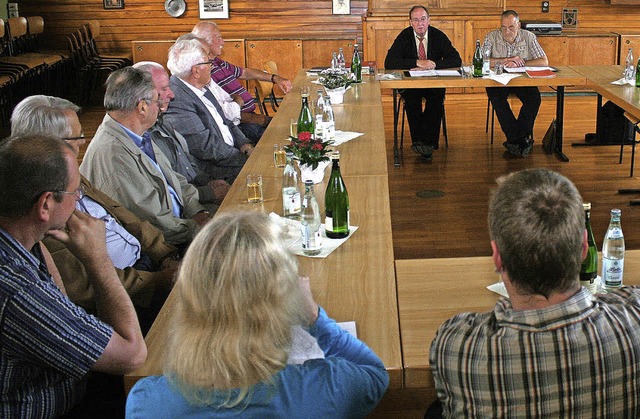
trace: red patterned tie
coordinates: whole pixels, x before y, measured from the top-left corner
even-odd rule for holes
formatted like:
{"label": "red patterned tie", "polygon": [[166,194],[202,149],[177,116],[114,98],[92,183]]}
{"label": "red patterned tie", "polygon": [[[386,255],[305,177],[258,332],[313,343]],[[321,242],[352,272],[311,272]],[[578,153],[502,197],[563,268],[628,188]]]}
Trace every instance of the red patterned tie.
{"label": "red patterned tie", "polygon": [[419,60],[427,60],[425,48],[423,43],[424,37],[418,37],[419,42],[419,46],[418,50]]}

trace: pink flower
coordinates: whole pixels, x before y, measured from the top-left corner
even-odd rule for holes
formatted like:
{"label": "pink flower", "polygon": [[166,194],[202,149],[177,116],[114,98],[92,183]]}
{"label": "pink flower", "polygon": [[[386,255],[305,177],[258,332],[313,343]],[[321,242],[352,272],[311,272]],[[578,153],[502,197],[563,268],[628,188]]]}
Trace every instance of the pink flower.
{"label": "pink flower", "polygon": [[313,144],[312,149],[317,150],[323,150],[323,148],[322,144],[318,143],[314,143],[316,144]]}
{"label": "pink flower", "polygon": [[311,141],[311,133],[307,132],[300,132],[302,133],[298,133],[298,140],[301,142],[306,143]]}

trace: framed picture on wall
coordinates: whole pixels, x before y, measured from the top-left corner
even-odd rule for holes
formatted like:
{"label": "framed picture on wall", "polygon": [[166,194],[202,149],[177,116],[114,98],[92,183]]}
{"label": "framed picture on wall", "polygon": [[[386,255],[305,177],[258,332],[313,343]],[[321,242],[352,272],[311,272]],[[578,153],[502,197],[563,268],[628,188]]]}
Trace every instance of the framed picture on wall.
{"label": "framed picture on wall", "polygon": [[332,0],[332,13],[338,15],[349,15],[350,13],[350,0]]}
{"label": "framed picture on wall", "polygon": [[229,0],[199,0],[199,17],[202,19],[218,19],[229,18]]}
{"label": "framed picture on wall", "polygon": [[124,0],[103,0],[103,5],[104,9],[124,9]]}

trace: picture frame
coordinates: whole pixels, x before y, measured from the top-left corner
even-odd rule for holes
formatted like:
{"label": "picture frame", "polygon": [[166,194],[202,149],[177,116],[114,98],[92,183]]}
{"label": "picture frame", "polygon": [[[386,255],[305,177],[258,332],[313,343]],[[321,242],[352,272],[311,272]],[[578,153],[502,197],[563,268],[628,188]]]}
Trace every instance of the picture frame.
{"label": "picture frame", "polygon": [[114,9],[124,9],[124,0],[103,0],[103,8],[107,10]]}
{"label": "picture frame", "polygon": [[229,0],[198,0],[199,4],[199,15],[200,19],[229,19]]}
{"label": "picture frame", "polygon": [[347,15],[351,14],[350,8],[350,4],[351,0],[332,0],[332,14],[337,15]]}

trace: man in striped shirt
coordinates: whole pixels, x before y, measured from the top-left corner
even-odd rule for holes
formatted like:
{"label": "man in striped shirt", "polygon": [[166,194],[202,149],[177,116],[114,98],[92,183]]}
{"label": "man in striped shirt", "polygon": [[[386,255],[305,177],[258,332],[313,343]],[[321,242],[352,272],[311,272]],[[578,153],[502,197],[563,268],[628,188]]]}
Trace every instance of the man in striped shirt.
{"label": "man in striped shirt", "polygon": [[531,169],[501,177],[490,201],[489,224],[494,264],[506,287],[510,298],[500,299],[491,313],[461,313],[442,324],[431,345],[430,362],[439,399],[446,417],[640,417],[640,288],[625,287],[607,294],[592,296],[579,282],[580,265],[588,249],[582,198],[574,185],[565,177],[545,169]]}
{"label": "man in striped shirt", "polygon": [[[61,416],[82,401],[89,372],[96,371],[119,375],[129,373],[141,366],[146,357],[146,348],[133,306],[116,273],[107,253],[104,222],[75,210],[76,203],[83,195],[76,157],[71,146],[52,137],[27,135],[4,139],[0,144],[0,418],[48,418]],[[97,316],[90,315],[69,300],[50,256],[40,241],[50,235],[67,244],[86,267],[96,293]],[[76,412],[78,417],[92,417],[83,409]]]}

